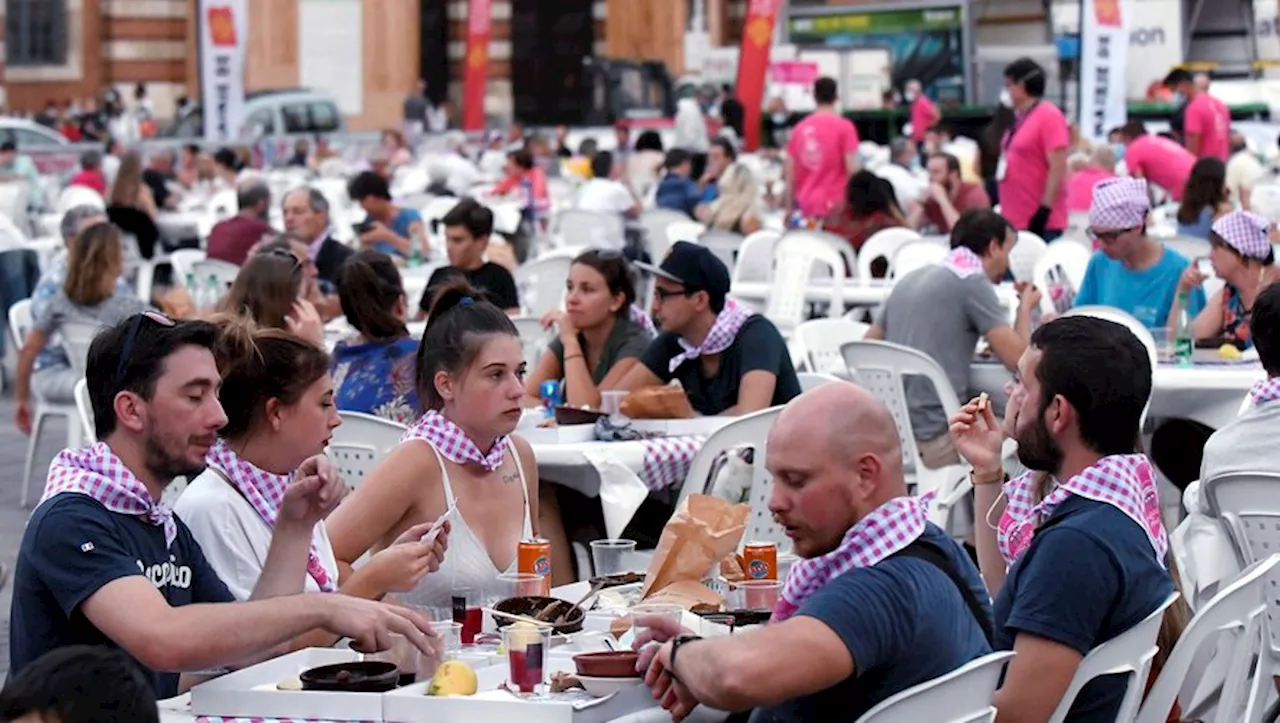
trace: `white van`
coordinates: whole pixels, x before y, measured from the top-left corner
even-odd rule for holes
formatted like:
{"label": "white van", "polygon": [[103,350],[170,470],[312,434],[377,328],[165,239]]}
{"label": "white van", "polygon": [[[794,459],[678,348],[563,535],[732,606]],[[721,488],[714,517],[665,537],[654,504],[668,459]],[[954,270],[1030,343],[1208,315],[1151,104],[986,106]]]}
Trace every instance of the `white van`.
{"label": "white van", "polygon": [[[334,99],[328,94],[304,88],[296,89],[263,91],[251,93],[246,96],[244,119],[238,137],[249,139],[286,135],[338,133],[345,129],[345,121]],[[198,104],[176,118],[171,136],[179,138],[200,138],[204,137],[202,108]]]}

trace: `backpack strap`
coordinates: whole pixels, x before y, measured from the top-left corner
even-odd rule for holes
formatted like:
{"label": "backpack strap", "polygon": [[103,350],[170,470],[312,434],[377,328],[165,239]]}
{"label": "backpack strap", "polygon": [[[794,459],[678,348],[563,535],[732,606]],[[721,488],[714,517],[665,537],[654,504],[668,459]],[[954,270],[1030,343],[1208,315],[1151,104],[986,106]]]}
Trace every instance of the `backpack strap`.
{"label": "backpack strap", "polygon": [[993,627],[991,620],[969,585],[959,573],[946,554],[937,546],[917,538],[916,540],[890,557],[902,557],[918,559],[929,563],[945,574],[957,588],[975,620],[979,625],[989,645],[994,645]]}

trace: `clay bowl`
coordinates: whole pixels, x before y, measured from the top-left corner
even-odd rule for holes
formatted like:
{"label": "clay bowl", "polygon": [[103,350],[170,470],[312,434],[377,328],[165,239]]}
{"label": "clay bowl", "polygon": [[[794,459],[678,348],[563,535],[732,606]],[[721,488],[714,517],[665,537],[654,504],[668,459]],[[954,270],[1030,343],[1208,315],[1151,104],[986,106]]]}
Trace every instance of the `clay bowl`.
{"label": "clay bowl", "polygon": [[[585,620],[585,612],[580,608],[567,601],[555,598],[538,596],[522,596],[505,599],[494,606],[497,611],[533,618],[553,604],[554,608],[543,615],[540,619],[553,624],[553,632],[564,634],[580,632]],[[499,629],[514,624],[513,620],[494,616],[495,622]],[[557,625],[554,621],[565,613],[565,620]]]}
{"label": "clay bowl", "polygon": [[399,669],[394,663],[379,661],[366,661],[364,662],[348,662],[317,667],[302,672],[299,677],[304,690],[350,692],[386,692],[397,688],[399,676]]}
{"label": "clay bowl", "polygon": [[581,654],[572,657],[579,675],[600,678],[634,678],[640,676],[636,669],[638,654],[634,651],[606,651]]}

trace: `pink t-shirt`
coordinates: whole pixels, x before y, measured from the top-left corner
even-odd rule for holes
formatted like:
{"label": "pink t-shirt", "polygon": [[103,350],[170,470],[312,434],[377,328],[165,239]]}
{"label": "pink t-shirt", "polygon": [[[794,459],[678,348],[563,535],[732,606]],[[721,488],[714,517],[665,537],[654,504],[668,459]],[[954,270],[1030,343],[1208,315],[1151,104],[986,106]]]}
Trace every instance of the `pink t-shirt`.
{"label": "pink t-shirt", "polygon": [[1198,94],[1187,105],[1184,130],[1187,135],[1200,135],[1200,144],[1197,152],[1198,157],[1217,157],[1225,162],[1229,156],[1230,113],[1227,107],[1219,100],[1203,92]]}
{"label": "pink t-shirt", "polygon": [[920,94],[912,103],[910,107],[910,122],[912,126],[911,138],[918,143],[923,141],[928,130],[933,126],[936,115],[936,107],[926,95]]}
{"label": "pink t-shirt", "polygon": [[794,129],[787,147],[787,153],[793,163],[794,195],[796,205],[807,218],[824,217],[835,207],[843,203],[848,174],[845,160],[848,154],[856,153],[859,143],[858,133],[852,122],[833,113],[816,111],[800,122]]}
{"label": "pink t-shirt", "polygon": [[1196,158],[1182,146],[1167,138],[1154,135],[1144,135],[1129,143],[1125,151],[1124,160],[1131,175],[1140,176],[1168,191],[1174,200],[1181,200],[1182,195]]}
{"label": "pink t-shirt", "polygon": [[[1067,122],[1061,111],[1050,102],[1040,101],[1025,114],[1017,119],[1012,127],[1005,133],[1002,145],[1005,174],[999,182],[999,197],[1002,215],[1019,230],[1026,230],[1031,219],[1040,205],[1048,179],[1050,153],[1068,148],[1069,139]],[[1045,230],[1065,230],[1067,223],[1066,182],[1060,184]]]}
{"label": "pink t-shirt", "polygon": [[1093,189],[1097,182],[1114,177],[1114,173],[1094,167],[1086,167],[1068,176],[1066,183],[1066,205],[1068,212],[1088,212],[1092,204]]}

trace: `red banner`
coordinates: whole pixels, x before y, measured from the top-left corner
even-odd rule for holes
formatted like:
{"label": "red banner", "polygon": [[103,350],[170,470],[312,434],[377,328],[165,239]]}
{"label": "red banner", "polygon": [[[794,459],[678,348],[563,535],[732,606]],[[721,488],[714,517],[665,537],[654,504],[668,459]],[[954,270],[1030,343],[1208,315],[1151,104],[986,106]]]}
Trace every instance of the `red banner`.
{"label": "red banner", "polygon": [[485,116],[484,105],[491,23],[491,0],[468,0],[468,29],[466,51],[466,64],[464,72],[463,129],[467,131],[477,131],[485,129]]}
{"label": "red banner", "polygon": [[750,0],[743,28],[735,91],[744,108],[745,149],[752,150],[758,148],[760,142],[761,122],[765,85],[774,28],[777,21],[781,0]]}

